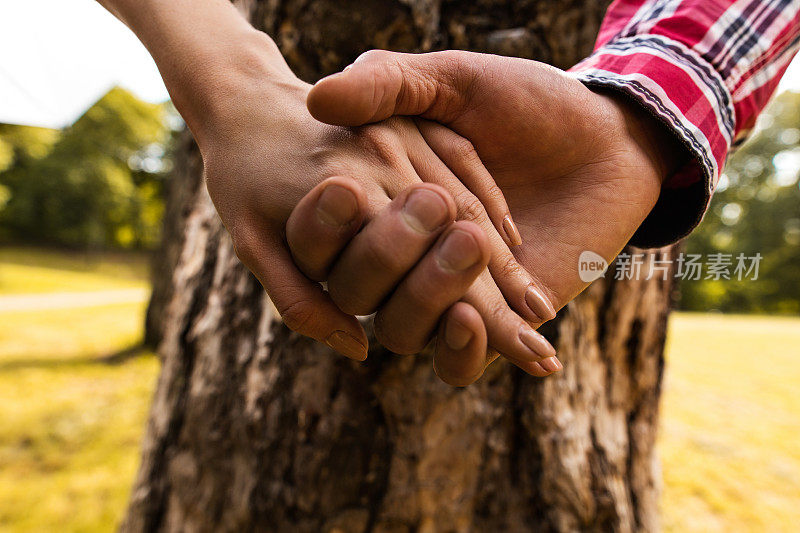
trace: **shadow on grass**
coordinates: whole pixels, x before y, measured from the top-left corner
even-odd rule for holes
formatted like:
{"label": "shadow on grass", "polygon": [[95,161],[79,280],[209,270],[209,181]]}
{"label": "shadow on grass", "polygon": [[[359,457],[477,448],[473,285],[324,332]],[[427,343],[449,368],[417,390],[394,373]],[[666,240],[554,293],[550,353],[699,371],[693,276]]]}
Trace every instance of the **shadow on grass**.
{"label": "shadow on grass", "polygon": [[43,358],[19,359],[0,362],[0,372],[29,369],[47,369],[70,368],[89,365],[119,365],[137,357],[148,356],[153,356],[153,351],[141,343],[140,343],[112,352],[100,355],[59,359],[47,359]]}

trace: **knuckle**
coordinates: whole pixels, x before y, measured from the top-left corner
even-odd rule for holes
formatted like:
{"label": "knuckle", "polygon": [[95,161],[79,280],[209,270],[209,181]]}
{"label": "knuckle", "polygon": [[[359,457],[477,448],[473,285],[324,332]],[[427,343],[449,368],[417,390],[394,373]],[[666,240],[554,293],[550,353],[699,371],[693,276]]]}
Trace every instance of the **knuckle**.
{"label": "knuckle", "polygon": [[277,308],[285,325],[291,330],[300,333],[302,333],[308,329],[310,323],[313,321],[315,314],[313,307],[308,301],[302,300],[296,300],[288,303]]}
{"label": "knuckle", "polygon": [[456,368],[450,368],[445,371],[434,364],[434,370],[437,376],[445,383],[454,387],[465,387],[477,381],[483,375],[483,369],[476,373],[469,373],[468,370],[464,370]]}
{"label": "knuckle", "polygon": [[500,279],[514,277],[520,273],[522,269],[515,257],[509,253],[503,253],[501,258],[497,267],[497,275],[496,277]]}
{"label": "knuckle", "polygon": [[487,324],[492,323],[506,323],[510,324],[513,322],[515,315],[504,301],[489,302],[486,310]]}
{"label": "knuckle", "polygon": [[486,212],[482,203],[475,195],[468,191],[462,191],[456,195],[455,199],[458,211],[458,218],[462,220],[468,220],[476,222],[483,222],[486,218]]}
{"label": "knuckle", "polygon": [[386,50],[378,49],[373,49],[363,53],[357,58],[355,62],[369,61],[384,60],[390,60],[394,53]]}
{"label": "knuckle", "polygon": [[252,218],[248,213],[247,208],[243,208],[241,213],[237,213],[226,225],[232,241],[234,252],[241,262],[253,270],[258,266],[259,258],[263,243],[263,231],[259,231],[258,227],[252,222]]}
{"label": "knuckle", "polygon": [[234,250],[235,254],[243,264],[250,266],[255,263],[256,255],[256,247],[253,239],[240,234],[232,237]]}
{"label": "knuckle", "polygon": [[436,96],[439,92],[440,85],[435,71],[426,71],[422,69],[409,67],[401,62],[396,61],[390,66],[397,71],[399,78],[404,81],[399,85],[396,97],[398,101],[404,102],[412,109],[416,110],[421,114],[431,106],[435,106],[437,101]]}
{"label": "knuckle", "polygon": [[396,274],[402,272],[402,268],[398,260],[396,253],[392,252],[384,241],[373,238],[365,239],[363,254],[364,260],[366,264],[371,265],[375,270],[390,274]]}
{"label": "knuckle", "polygon": [[373,294],[362,285],[355,284],[353,279],[349,272],[344,272],[340,269],[336,269],[329,277],[328,282],[328,292],[329,296],[335,305],[343,312],[350,315],[361,316],[365,316],[374,312],[377,304],[371,302],[369,297]]}
{"label": "knuckle", "polygon": [[500,187],[494,184],[488,186],[484,194],[485,194],[484,204],[490,204],[497,205],[505,203],[505,197]]}
{"label": "knuckle", "polygon": [[406,284],[404,298],[407,299],[409,309],[413,309],[415,314],[420,317],[432,317],[440,315],[447,307],[447,297],[453,292],[452,285],[460,281],[451,276],[443,278],[441,277],[426,279],[425,281],[417,280],[417,283],[410,283]]}
{"label": "knuckle", "polygon": [[473,163],[477,160],[479,161],[477,153],[472,143],[467,138],[460,137],[454,141],[452,148],[456,157],[469,163]]}
{"label": "knuckle", "polygon": [[474,96],[484,69],[480,67],[474,54],[466,53],[462,51],[450,50],[435,53],[440,54],[439,58],[446,67],[445,71],[449,73],[443,81],[443,91],[447,91],[448,95],[446,99],[449,105],[447,111],[449,120],[454,119],[465,111],[474,100]]}
{"label": "knuckle", "polygon": [[362,295],[356,294],[350,291],[345,291],[337,290],[335,285],[333,285],[329,282],[328,287],[330,296],[332,300],[341,311],[347,314],[357,316],[365,316],[374,312],[374,306],[366,301]]}
{"label": "knuckle", "polygon": [[399,154],[403,153],[400,144],[400,137],[398,132],[401,123],[399,119],[392,118],[390,122],[377,125],[371,125],[362,127],[358,132],[358,136],[360,147],[369,154],[377,161],[386,164],[398,166],[401,160]]}
{"label": "knuckle", "polygon": [[392,352],[402,355],[412,355],[421,352],[425,347],[427,341],[419,340],[414,336],[408,334],[407,330],[400,331],[385,322],[380,313],[375,317],[374,326],[374,332],[377,341],[387,349]]}

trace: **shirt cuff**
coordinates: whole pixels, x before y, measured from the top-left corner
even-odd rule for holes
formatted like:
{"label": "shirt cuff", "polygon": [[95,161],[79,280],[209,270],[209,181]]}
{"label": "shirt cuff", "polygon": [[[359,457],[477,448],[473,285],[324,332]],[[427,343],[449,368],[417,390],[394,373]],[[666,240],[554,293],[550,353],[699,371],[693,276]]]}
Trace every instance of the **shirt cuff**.
{"label": "shirt cuff", "polygon": [[651,212],[630,241],[632,245],[645,248],[665,246],[685,237],[698,225],[707,209],[731,143],[735,121],[731,96],[722,79],[712,66],[698,54],[681,43],[658,35],[645,35],[617,39],[600,47],[590,56],[569,70],[569,74],[590,87],[602,88],[622,93],[662,123],[687,149],[686,163],[664,181],[659,199]]}

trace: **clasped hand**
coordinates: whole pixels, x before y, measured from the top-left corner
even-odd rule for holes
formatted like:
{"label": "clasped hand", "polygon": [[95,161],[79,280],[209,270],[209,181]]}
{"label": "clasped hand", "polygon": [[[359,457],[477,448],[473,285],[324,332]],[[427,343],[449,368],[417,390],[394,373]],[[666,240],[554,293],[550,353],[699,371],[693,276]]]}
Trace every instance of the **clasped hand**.
{"label": "clasped hand", "polygon": [[586,287],[577,275],[578,255],[588,249],[610,259],[620,251],[655,204],[663,177],[670,171],[665,141],[651,120],[615,97],[595,93],[562,72],[533,61],[461,52],[410,55],[371,51],[345,71],[322,80],[312,88],[293,77],[255,76],[238,85],[235,102],[212,111],[198,139],[204,158],[209,192],[234,242],[238,256],[261,281],[288,326],[359,361],[367,356],[367,338],[356,316],[375,313],[375,334],[380,342],[397,353],[418,353],[435,335],[434,369],[445,382],[463,386],[476,380],[498,353],[532,375],[543,376],[562,369],[553,348],[535,329]]}

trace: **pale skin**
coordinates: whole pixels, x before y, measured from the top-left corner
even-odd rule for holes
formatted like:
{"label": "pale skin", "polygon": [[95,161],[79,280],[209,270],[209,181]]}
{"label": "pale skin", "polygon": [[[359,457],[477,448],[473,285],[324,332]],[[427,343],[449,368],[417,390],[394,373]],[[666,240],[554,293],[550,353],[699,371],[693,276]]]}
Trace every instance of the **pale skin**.
{"label": "pale skin", "polygon": [[[577,82],[528,60],[518,66],[496,56],[460,55],[393,56],[379,53],[368,56],[343,74],[323,80],[313,89],[295,77],[268,36],[254,30],[226,0],[99,0],[133,30],[153,55],[174,101],[203,153],[208,190],[243,262],[260,279],[288,326],[358,360],[366,357],[367,338],[355,316],[376,312],[376,333],[383,344],[400,353],[416,353],[438,332],[433,368],[445,382],[463,386],[476,380],[498,352],[532,375],[545,376],[562,368],[552,347],[534,329],[584,288],[577,276],[577,253],[589,248],[610,259],[622,248],[655,203],[662,178],[670,171],[661,139],[647,120],[613,98],[593,93]],[[397,117],[392,115],[417,115],[439,122]],[[321,288],[317,281],[327,281],[328,293]]]}

